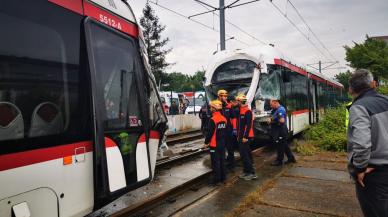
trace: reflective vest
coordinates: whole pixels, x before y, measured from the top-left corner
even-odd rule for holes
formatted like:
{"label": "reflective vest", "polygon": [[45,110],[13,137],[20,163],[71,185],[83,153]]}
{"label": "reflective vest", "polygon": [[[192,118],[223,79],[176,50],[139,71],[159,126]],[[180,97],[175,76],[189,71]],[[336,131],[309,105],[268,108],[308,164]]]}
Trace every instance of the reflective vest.
{"label": "reflective vest", "polygon": [[212,121],[214,122],[214,126],[215,126],[211,139],[209,144],[211,148],[216,148],[216,147],[221,145],[225,145],[225,141],[226,129],[227,121],[225,117],[218,111],[214,112],[212,117],[211,120]]}
{"label": "reflective vest", "polygon": [[245,105],[240,107],[240,111],[239,116],[237,120],[237,128],[238,138],[239,142],[242,138],[252,138],[254,137],[253,128],[253,115],[252,111],[248,108],[248,105]]}
{"label": "reflective vest", "polygon": [[233,112],[234,112],[230,103],[227,103],[224,107],[223,105],[222,114],[226,119],[227,121],[227,130],[232,130],[232,119],[234,115]]}
{"label": "reflective vest", "polygon": [[346,110],[345,123],[346,131],[348,130],[349,122],[349,110],[353,102],[350,102],[346,104]]}

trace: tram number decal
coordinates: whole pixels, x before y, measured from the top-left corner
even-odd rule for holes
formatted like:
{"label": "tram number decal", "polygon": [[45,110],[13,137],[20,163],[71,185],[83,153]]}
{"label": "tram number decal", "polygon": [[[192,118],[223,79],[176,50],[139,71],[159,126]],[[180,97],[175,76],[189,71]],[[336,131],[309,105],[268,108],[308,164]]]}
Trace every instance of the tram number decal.
{"label": "tram number decal", "polygon": [[129,116],[129,121],[130,127],[134,127],[139,126],[139,121],[137,117],[138,116]]}
{"label": "tram number decal", "polygon": [[104,23],[117,29],[122,30],[122,26],[120,22],[118,22],[112,18],[106,16],[102,14],[99,15],[100,21],[100,22]]}

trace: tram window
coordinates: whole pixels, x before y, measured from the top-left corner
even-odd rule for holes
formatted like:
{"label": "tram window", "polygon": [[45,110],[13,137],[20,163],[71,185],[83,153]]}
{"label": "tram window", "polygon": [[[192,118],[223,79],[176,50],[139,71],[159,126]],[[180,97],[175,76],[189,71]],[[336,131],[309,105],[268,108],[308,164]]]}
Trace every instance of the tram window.
{"label": "tram window", "polygon": [[[166,118],[164,114],[163,108],[158,98],[156,85],[152,82],[151,78],[149,79],[150,87],[149,99],[150,109],[150,114],[151,124],[154,128],[158,124],[167,122]],[[163,100],[165,100],[163,96],[162,102],[163,104]]]}
{"label": "tram window", "polygon": [[[80,27],[82,16],[63,9],[46,1],[27,1],[22,4],[18,1],[2,1],[0,9],[0,25],[4,31],[0,35],[0,101],[11,103],[19,109],[23,117],[24,135],[21,139],[12,141],[8,140],[1,144],[0,154],[54,146],[89,139],[91,134],[84,133],[90,129],[88,124],[89,118],[87,110],[89,107],[86,95],[87,91],[80,91],[81,82],[86,80],[80,72]],[[0,143],[4,141],[0,136]]]}
{"label": "tram window", "polygon": [[122,129],[130,127],[139,127],[142,123],[140,116],[140,110],[137,87],[136,76],[136,71],[142,70],[137,58],[135,42],[130,38],[124,38],[117,34],[113,34],[109,31],[95,23],[91,23],[90,26],[93,33],[91,36],[91,44],[95,60],[96,76],[97,82],[103,90],[105,105],[104,125],[106,130],[113,130]]}
{"label": "tram window", "polygon": [[248,79],[252,78],[254,70],[256,66],[256,64],[252,61],[243,59],[239,59],[237,60],[233,60],[225,63],[219,66],[215,71],[212,80],[212,82],[216,83],[219,82],[232,81],[244,79]]}

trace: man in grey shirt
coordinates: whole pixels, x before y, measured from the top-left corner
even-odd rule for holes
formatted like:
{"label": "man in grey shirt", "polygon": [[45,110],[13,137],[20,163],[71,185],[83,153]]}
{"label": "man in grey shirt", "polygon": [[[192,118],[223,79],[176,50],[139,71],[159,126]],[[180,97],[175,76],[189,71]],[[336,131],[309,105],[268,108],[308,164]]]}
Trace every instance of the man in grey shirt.
{"label": "man in grey shirt", "polygon": [[349,172],[356,182],[356,193],[363,212],[365,216],[388,216],[388,97],[376,93],[373,87],[375,87],[372,74],[367,70],[363,69],[359,69],[352,74],[349,80],[349,92],[353,98],[353,103],[349,111],[348,144],[348,158],[349,162],[348,166]]}

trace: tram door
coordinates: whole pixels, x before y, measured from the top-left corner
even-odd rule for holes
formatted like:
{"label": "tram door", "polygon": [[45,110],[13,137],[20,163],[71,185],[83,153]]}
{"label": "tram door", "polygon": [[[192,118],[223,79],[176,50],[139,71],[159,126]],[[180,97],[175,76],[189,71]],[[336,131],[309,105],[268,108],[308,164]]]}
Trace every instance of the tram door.
{"label": "tram door", "polygon": [[95,195],[97,200],[110,200],[126,191],[150,180],[152,175],[150,163],[147,134],[147,121],[145,109],[144,73],[136,39],[105,26],[90,19],[86,19],[85,25],[88,55],[92,83],[93,101],[93,107],[95,119],[94,153],[95,167],[94,173],[95,185]]}
{"label": "tram door", "polygon": [[309,88],[310,92],[309,97],[310,97],[309,104],[309,115],[310,124],[316,123],[317,117],[317,85],[316,81],[312,80],[308,81],[310,82]]}

